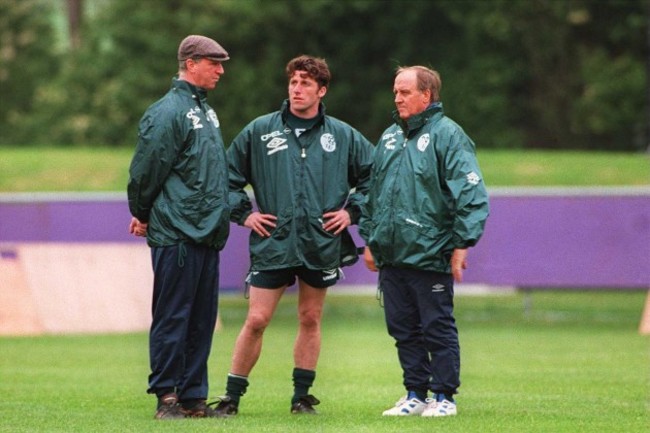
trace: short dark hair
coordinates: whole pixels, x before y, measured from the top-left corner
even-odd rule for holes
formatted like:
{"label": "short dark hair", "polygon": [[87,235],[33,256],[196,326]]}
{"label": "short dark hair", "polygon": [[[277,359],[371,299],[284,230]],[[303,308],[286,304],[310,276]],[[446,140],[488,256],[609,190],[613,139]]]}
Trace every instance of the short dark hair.
{"label": "short dark hair", "polygon": [[286,73],[289,78],[297,71],[304,71],[319,84],[320,87],[328,87],[331,79],[331,74],[328,65],[324,59],[306,55],[301,55],[289,61],[286,67]]}

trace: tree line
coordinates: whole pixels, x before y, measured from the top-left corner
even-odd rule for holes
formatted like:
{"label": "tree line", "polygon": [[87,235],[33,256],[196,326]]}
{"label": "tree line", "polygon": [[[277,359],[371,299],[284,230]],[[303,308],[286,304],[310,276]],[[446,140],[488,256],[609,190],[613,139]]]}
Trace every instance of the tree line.
{"label": "tree line", "polygon": [[647,0],[157,0],[0,0],[0,145],[10,145],[129,146],[134,144],[138,121],[144,110],[167,90],[177,69],[176,52],[180,39],[189,34],[204,34],[218,40],[231,54],[224,77],[208,98],[218,113],[227,143],[254,117],[278,109],[288,90],[283,68],[289,59],[301,53],[326,58],[334,75],[325,100],[328,113],[352,124],[374,142],[391,121],[393,73],[398,66],[421,64],[437,69],[442,75],[442,99],[447,115],[460,123],[480,148],[530,148],[640,151],[648,149],[649,136],[650,6]]}

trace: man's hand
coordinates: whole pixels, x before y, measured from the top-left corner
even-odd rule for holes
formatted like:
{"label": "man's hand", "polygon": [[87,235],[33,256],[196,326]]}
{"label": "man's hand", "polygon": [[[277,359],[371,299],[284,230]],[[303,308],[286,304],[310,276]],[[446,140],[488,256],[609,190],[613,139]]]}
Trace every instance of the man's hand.
{"label": "man's hand", "polygon": [[349,213],[344,209],[341,210],[324,213],[323,216],[324,221],[323,225],[323,229],[327,231],[332,232],[336,235],[340,234],[343,230],[351,224],[351,219]]}
{"label": "man's hand", "polygon": [[451,259],[451,269],[453,277],[456,282],[462,282],[463,274],[463,270],[467,269],[467,261],[468,249],[454,249]]}
{"label": "man's hand", "polygon": [[148,227],[148,223],[144,223],[140,222],[137,218],[134,217],[133,216],[129,225],[129,233],[130,233],[136,236],[142,237],[146,237],[147,227]]}
{"label": "man's hand", "polygon": [[378,270],[374,261],[370,248],[366,246],[364,249],[364,261],[368,269],[373,272],[377,272]]}
{"label": "man's hand", "polygon": [[245,219],[244,226],[249,228],[254,231],[259,235],[263,237],[270,237],[270,233],[267,228],[275,228],[276,226],[277,217],[271,214],[262,214],[259,212],[253,212]]}

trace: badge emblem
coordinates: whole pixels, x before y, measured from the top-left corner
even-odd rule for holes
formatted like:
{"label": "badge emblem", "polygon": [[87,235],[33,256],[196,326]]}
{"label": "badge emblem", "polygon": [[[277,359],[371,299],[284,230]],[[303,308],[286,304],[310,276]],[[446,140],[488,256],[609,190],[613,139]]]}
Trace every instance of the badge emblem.
{"label": "badge emblem", "polygon": [[329,152],[333,152],[336,148],[336,143],[335,139],[333,135],[329,133],[328,133],[321,135],[320,142],[322,147],[324,151]]}
{"label": "badge emblem", "polygon": [[419,137],[418,141],[417,142],[417,149],[423,152],[426,149],[430,142],[430,136],[428,133]]}

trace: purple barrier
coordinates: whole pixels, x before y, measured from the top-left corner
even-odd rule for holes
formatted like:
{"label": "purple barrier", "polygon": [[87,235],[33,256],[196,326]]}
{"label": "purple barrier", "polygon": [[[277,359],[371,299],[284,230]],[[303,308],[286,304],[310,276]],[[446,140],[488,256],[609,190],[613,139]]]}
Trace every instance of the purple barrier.
{"label": "purple barrier", "polygon": [[128,231],[130,216],[125,197],[111,194],[103,195],[96,198],[92,196],[80,196],[76,200],[73,194],[54,199],[51,195],[40,195],[32,196],[26,195],[10,200],[0,198],[0,242],[141,242],[142,240],[130,235]]}
{"label": "purple barrier", "polygon": [[650,189],[604,190],[560,190],[558,196],[542,189],[530,190],[497,190],[491,199],[491,214],[482,240],[470,253],[470,268],[467,272],[467,280],[495,285],[506,285],[522,287],[650,288]]}
{"label": "purple barrier", "polygon": [[[499,286],[577,288],[650,288],[650,188],[586,189],[566,189],[557,190],[539,189],[491,189],[491,212],[482,241],[471,250],[464,282]],[[73,194],[58,196],[48,194],[28,195],[0,194],[0,244],[31,242],[136,242],[145,243],[143,239],[130,236],[127,231],[130,218],[124,194]],[[226,289],[241,289],[248,266],[248,230],[232,224],[230,238],[221,255],[222,286]],[[344,268],[345,278],[341,283],[347,285],[376,285],[376,274],[369,272],[360,261],[356,265]],[[351,231],[358,245],[362,245],[354,226]]]}

